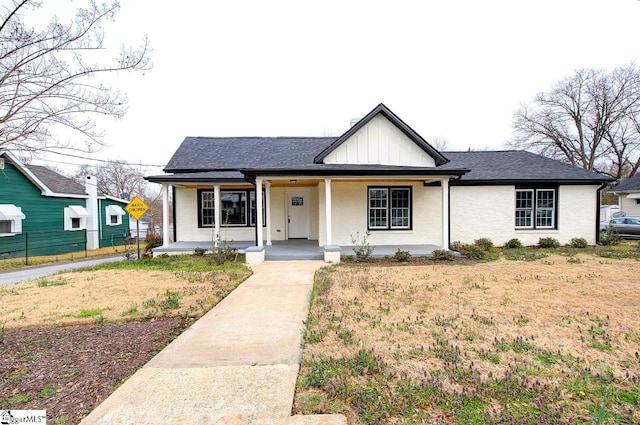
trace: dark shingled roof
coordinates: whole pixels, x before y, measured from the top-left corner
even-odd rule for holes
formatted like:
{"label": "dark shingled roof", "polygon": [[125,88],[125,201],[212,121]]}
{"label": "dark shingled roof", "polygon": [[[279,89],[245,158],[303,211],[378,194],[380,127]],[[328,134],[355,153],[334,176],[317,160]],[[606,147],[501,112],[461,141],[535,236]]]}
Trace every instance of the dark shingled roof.
{"label": "dark shingled roof", "polygon": [[55,193],[62,194],[82,195],[86,196],[86,192],[83,186],[72,179],[59,174],[43,166],[31,165],[24,166],[30,171],[50,190]]}
{"label": "dark shingled roof", "polygon": [[479,151],[457,152],[444,152],[445,155],[451,162],[439,168],[466,168],[472,170],[461,178],[461,182],[529,181],[577,182],[582,181],[603,182],[612,180],[607,177],[594,172],[526,151],[511,150],[509,151]]}
{"label": "dark shingled roof", "polygon": [[150,181],[182,181],[203,182],[209,180],[238,180],[243,178],[243,173],[247,175],[273,175],[290,173],[307,173],[311,175],[346,175],[350,172],[360,175],[382,173],[392,175],[408,174],[425,175],[441,173],[463,175],[458,184],[507,181],[600,182],[611,181],[605,176],[526,151],[490,151],[446,152],[442,154],[451,162],[437,167],[426,168],[374,165],[316,164],[314,158],[330,146],[337,138],[289,137],[187,137],[176,151],[164,170],[174,176],[149,176]]}
{"label": "dark shingled roof", "polygon": [[332,143],[336,138],[290,137],[231,137],[227,138],[209,137],[187,137],[172,157],[164,170],[173,173],[201,171],[253,169],[268,168],[295,168],[305,165],[312,165],[314,157]]}
{"label": "dark shingled roof", "polygon": [[613,187],[612,192],[640,191],[640,174],[636,175],[622,181],[617,185]]}

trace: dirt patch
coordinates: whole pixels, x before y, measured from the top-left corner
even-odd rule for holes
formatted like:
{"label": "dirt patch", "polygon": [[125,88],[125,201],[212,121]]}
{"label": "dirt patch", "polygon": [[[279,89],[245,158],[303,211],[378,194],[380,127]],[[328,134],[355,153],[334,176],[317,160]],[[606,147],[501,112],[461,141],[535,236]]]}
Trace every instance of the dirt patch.
{"label": "dirt patch", "polygon": [[240,264],[214,265],[202,257],[184,256],[127,263],[113,263],[103,269],[63,273],[23,283],[0,287],[0,409],[46,409],[50,425],[77,424],[122,382],[149,360],[196,318],[207,312],[252,273]]}
{"label": "dirt patch", "polygon": [[4,340],[0,347],[0,409],[46,409],[49,423],[64,424],[77,424],[112,392],[122,382],[131,375],[184,329],[187,323],[181,319],[170,318],[166,319],[99,326],[73,326],[54,328],[38,328],[11,330],[4,332]]}
{"label": "dirt patch", "polygon": [[640,348],[640,263],[635,260],[612,260],[586,255],[568,257],[552,255],[536,261],[498,261],[489,263],[395,267],[361,266],[337,266],[318,276],[327,289],[316,288],[317,294],[310,315],[294,411],[299,413],[344,412],[364,423],[522,423],[599,421],[608,422],[640,421],[640,362],[638,355]]}

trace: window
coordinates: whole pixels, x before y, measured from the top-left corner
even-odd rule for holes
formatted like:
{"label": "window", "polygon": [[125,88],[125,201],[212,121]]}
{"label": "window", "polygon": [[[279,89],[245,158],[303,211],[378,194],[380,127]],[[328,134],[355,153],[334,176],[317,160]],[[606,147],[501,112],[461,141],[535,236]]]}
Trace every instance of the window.
{"label": "window", "polygon": [[552,188],[548,189],[532,189],[516,189],[515,196],[515,227],[518,229],[552,229],[556,227],[556,189]]}
{"label": "window", "polygon": [[[238,226],[255,226],[256,216],[255,191],[251,190],[242,189],[238,190],[220,190],[220,201],[222,210],[221,225]],[[202,189],[198,191],[199,215],[199,227],[211,227],[215,225],[215,198],[213,190],[204,190]],[[263,226],[266,226],[265,201],[265,195],[263,190],[262,215],[263,213]]]}
{"label": "window", "polygon": [[0,204],[0,236],[11,236],[22,232],[22,220],[27,217],[22,212],[21,207],[18,207],[12,204]]}
{"label": "window", "polygon": [[79,206],[70,206],[65,208],[64,209],[64,230],[81,230],[86,229],[87,225],[87,221],[90,216],[89,212],[85,207]]}
{"label": "window", "polygon": [[411,229],[411,212],[412,208],[411,197],[412,192],[410,187],[368,187],[368,230],[386,230]]}
{"label": "window", "polygon": [[215,218],[214,205],[214,191],[200,191],[200,227],[204,227],[213,226]]}
{"label": "window", "polygon": [[106,210],[106,225],[110,226],[122,225],[122,217],[126,214],[124,210],[119,206],[115,205],[108,205],[105,210]]}
{"label": "window", "polygon": [[[255,227],[256,223],[256,206],[255,191],[250,191],[250,199],[251,203],[250,207],[251,211],[251,220],[250,225]],[[266,196],[263,190],[262,203],[262,217],[263,227],[266,226]]]}
{"label": "window", "polygon": [[12,233],[12,225],[11,227],[12,221],[8,220],[0,220],[0,234],[7,234]]}

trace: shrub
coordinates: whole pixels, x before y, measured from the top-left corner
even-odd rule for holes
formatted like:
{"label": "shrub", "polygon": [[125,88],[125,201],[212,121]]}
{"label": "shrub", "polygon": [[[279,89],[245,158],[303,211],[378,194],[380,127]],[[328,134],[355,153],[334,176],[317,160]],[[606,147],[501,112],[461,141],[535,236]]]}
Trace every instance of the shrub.
{"label": "shrub", "polygon": [[488,251],[481,246],[474,243],[475,244],[465,244],[461,246],[460,251],[461,254],[466,257],[473,260],[485,260],[488,256]]}
{"label": "shrub", "polygon": [[479,247],[485,250],[486,251],[490,251],[494,246],[493,242],[488,238],[482,238],[474,240],[474,244]]}
{"label": "shrub", "polygon": [[545,237],[547,238],[540,238],[538,244],[539,248],[558,248],[560,245],[558,240],[554,238],[550,237]]}
{"label": "shrub", "polygon": [[353,250],[356,255],[356,261],[362,262],[366,262],[371,260],[374,249],[368,242],[368,238],[371,234],[367,231],[361,239],[358,231],[355,238],[351,234],[351,240],[354,245]]}
{"label": "shrub", "polygon": [[162,246],[163,242],[162,236],[160,234],[154,233],[148,233],[145,238],[145,251],[148,252],[152,250],[153,248],[157,247]]}
{"label": "shrub", "polygon": [[451,251],[444,249],[437,249],[432,252],[433,259],[437,261],[451,261],[455,258],[455,254]]}
{"label": "shrub", "polygon": [[458,241],[454,241],[450,243],[450,248],[453,250],[460,252],[462,247],[465,245],[462,242]]}
{"label": "shrub", "polygon": [[394,255],[394,259],[397,261],[402,262],[406,262],[410,261],[411,257],[411,255],[409,251],[404,251],[398,248]]}
{"label": "shrub", "polygon": [[517,238],[512,238],[504,244],[504,247],[510,249],[517,249],[522,247],[522,245],[521,241]]}
{"label": "shrub", "polygon": [[218,237],[217,243],[217,247],[212,249],[212,253],[210,258],[212,262],[216,265],[221,265],[227,262],[233,262],[237,261],[238,251],[236,248],[232,247],[230,242],[225,239],[221,239]]}
{"label": "shrub", "polygon": [[586,239],[582,238],[572,238],[570,241],[570,246],[574,248],[586,248],[588,247],[588,243]]}
{"label": "shrub", "polygon": [[617,245],[621,242],[621,238],[620,236],[614,229],[608,228],[606,231],[601,233],[600,238],[600,243],[603,245],[608,246],[612,246]]}

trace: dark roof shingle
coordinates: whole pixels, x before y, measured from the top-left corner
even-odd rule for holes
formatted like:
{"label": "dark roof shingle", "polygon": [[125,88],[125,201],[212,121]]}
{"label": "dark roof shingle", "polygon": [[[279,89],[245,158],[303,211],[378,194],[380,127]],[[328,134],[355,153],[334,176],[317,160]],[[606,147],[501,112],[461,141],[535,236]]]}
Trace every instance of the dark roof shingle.
{"label": "dark roof shingle", "polygon": [[614,192],[638,191],[640,191],[640,174],[636,174],[636,175],[622,181],[611,190]]}
{"label": "dark roof shingle", "polygon": [[73,179],[64,176],[43,166],[33,165],[26,165],[25,167],[39,179],[50,190],[55,193],[61,194],[82,195],[87,195],[84,187]]}
{"label": "dark roof shingle", "polygon": [[[164,172],[176,174],[174,179],[187,178],[196,179],[222,177],[211,175],[194,175],[190,173],[199,173],[227,171],[241,171],[251,174],[283,172],[289,170],[299,172],[307,171],[314,174],[327,173],[344,174],[350,170],[356,173],[362,173],[368,171],[395,174],[402,170],[419,174],[435,174],[437,170],[451,174],[460,174],[461,170],[471,170],[461,178],[460,182],[532,181],[597,182],[611,181],[599,174],[526,151],[483,151],[443,152],[443,156],[451,161],[438,167],[417,169],[410,167],[398,167],[374,165],[322,164],[314,163],[314,158],[330,146],[337,138],[289,137],[233,137],[229,138],[209,137],[187,137],[179,147],[165,168]],[[152,176],[155,181],[162,176]]]}

